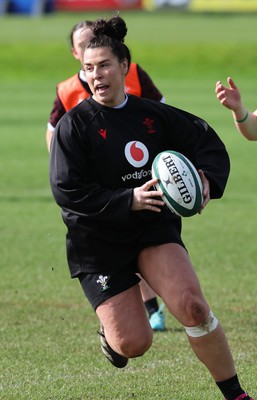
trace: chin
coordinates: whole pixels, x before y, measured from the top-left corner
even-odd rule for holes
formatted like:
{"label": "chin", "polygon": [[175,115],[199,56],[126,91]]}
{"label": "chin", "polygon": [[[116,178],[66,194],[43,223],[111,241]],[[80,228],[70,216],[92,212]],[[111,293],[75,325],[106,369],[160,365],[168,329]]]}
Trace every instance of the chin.
{"label": "chin", "polygon": [[104,96],[101,96],[97,95],[99,96],[94,96],[94,99],[101,104],[106,106],[109,107],[115,107],[116,105],[116,104],[113,100],[109,98]]}

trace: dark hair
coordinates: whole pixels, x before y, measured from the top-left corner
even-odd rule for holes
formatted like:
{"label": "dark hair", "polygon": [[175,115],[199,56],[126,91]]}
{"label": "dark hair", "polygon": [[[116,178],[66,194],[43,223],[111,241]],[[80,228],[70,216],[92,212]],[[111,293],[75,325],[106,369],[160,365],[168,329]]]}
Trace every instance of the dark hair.
{"label": "dark hair", "polygon": [[75,46],[74,45],[73,36],[76,31],[82,28],[92,27],[93,25],[93,21],[88,20],[84,20],[74,25],[70,33],[69,38],[71,47]]}
{"label": "dark hair", "polygon": [[120,62],[126,58],[128,61],[128,67],[130,66],[131,60],[131,56],[129,48],[124,44],[124,39],[127,33],[127,27],[125,21],[118,15],[109,19],[97,19],[91,27],[93,33],[93,37],[89,41],[86,46],[87,48],[110,47],[114,55],[118,58]]}

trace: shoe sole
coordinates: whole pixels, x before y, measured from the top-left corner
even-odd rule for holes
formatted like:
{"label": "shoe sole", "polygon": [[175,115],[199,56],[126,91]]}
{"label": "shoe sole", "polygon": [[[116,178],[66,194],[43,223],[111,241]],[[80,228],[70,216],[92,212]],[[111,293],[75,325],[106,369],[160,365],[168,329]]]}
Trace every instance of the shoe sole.
{"label": "shoe sole", "polygon": [[106,340],[103,327],[100,327],[100,332],[98,332],[100,336],[100,340],[101,348],[103,353],[110,363],[116,367],[117,368],[124,368],[127,364],[129,359],[121,355],[116,352],[111,348]]}

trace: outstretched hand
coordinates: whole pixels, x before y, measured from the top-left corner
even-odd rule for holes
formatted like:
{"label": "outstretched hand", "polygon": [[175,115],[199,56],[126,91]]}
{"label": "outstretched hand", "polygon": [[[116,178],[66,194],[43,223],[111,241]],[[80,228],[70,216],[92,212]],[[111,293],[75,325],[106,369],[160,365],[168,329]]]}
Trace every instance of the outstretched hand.
{"label": "outstretched hand", "polygon": [[151,179],[143,185],[134,189],[133,194],[133,199],[131,208],[133,211],[146,210],[150,210],[156,212],[160,212],[165,203],[159,198],[162,197],[163,193],[161,190],[149,190],[152,186],[158,182],[158,179]]}
{"label": "outstretched hand", "polygon": [[228,77],[227,80],[229,86],[225,87],[219,80],[216,84],[216,86],[215,91],[218,99],[222,105],[223,105],[227,108],[235,112],[237,108],[239,108],[241,101],[241,96],[239,90],[234,82],[231,77]]}

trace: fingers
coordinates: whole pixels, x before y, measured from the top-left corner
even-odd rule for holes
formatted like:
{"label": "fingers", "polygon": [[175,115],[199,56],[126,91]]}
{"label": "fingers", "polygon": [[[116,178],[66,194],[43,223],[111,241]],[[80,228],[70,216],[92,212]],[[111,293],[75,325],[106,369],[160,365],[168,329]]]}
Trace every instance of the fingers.
{"label": "fingers", "polygon": [[222,85],[221,81],[217,81],[216,84],[215,92],[216,90],[216,93],[218,89],[221,85],[222,87]]}
{"label": "fingers", "polygon": [[226,102],[227,98],[227,94],[225,89],[224,89],[222,85],[220,85],[220,86],[216,88],[216,92],[217,98],[220,102],[223,106],[224,102]]}
{"label": "fingers", "polygon": [[237,89],[237,87],[235,83],[231,77],[228,77],[227,80],[228,83],[230,88],[233,89]]}
{"label": "fingers", "polygon": [[151,197],[162,197],[163,195],[163,194],[162,190],[158,190],[158,189],[150,191],[149,190],[150,188],[154,186],[158,183],[158,179],[156,178],[154,178],[144,184],[141,188],[144,193],[144,195],[146,198]]}
{"label": "fingers", "polygon": [[210,200],[210,187],[209,182],[204,173],[203,170],[200,170],[198,171],[202,182],[203,188],[202,193],[203,201],[201,205],[199,212],[200,215],[201,213],[207,204]]}
{"label": "fingers", "polygon": [[[219,80],[216,84],[215,92],[216,92],[217,99],[219,100],[222,105],[230,109],[231,108],[231,104],[228,104],[233,100],[231,97],[231,91],[235,89],[232,88],[232,86],[228,88],[229,87],[225,87]],[[233,83],[232,84],[233,86]]]}
{"label": "fingers", "polygon": [[160,212],[161,208],[164,204],[164,203],[161,199],[162,195],[163,197],[163,192],[160,190],[149,190],[152,186],[158,183],[158,179],[152,179],[142,186],[141,197],[141,203],[145,209],[151,210],[153,211]]}
{"label": "fingers", "polygon": [[152,180],[148,181],[143,185],[134,189],[134,193],[132,205],[132,210],[141,210],[145,209],[157,212],[160,212],[162,207],[164,206],[164,203],[161,198],[163,196],[163,192],[160,190],[149,190],[151,187],[158,183],[158,179],[150,179]]}
{"label": "fingers", "polygon": [[145,190],[148,190],[153,186],[158,183],[158,179],[156,178],[154,178],[148,181],[143,185],[142,184],[142,188]]}
{"label": "fingers", "polygon": [[204,194],[203,192],[203,201],[201,206],[200,213],[201,213],[206,206],[210,200],[210,197],[209,192],[205,192]]}
{"label": "fingers", "polygon": [[152,211],[159,212],[161,211],[161,207],[163,207],[164,203],[162,200],[158,200],[153,198],[146,198],[143,204],[144,204],[144,208]]}
{"label": "fingers", "polygon": [[[224,94],[227,88],[220,82],[222,81],[217,81],[216,84],[215,92],[218,94],[219,93],[221,93],[221,91],[224,91]],[[229,89],[237,89],[237,87],[235,83],[231,77],[228,77],[227,80],[229,87]]]}
{"label": "fingers", "polygon": [[226,95],[226,91],[225,88],[219,80],[216,84],[215,91],[218,99],[220,100]]}

